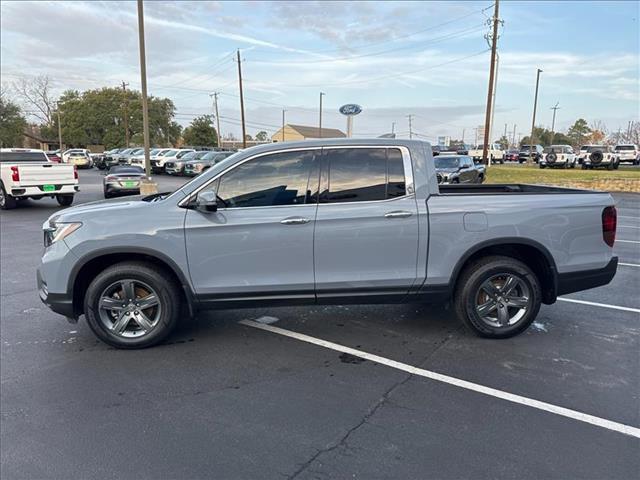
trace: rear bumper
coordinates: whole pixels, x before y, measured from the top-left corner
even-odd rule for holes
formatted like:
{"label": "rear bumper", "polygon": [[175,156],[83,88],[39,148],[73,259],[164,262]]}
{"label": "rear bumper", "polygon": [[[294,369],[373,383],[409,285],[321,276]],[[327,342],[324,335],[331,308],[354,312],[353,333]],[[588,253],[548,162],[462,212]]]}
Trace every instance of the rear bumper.
{"label": "rear bumper", "polygon": [[616,274],[618,262],[618,257],[614,256],[604,268],[600,269],[588,270],[566,273],[559,273],[557,276],[557,295],[563,295],[593,288],[609,284]]}
{"label": "rear bumper", "polygon": [[67,194],[74,194],[79,191],[79,186],[76,184],[71,184],[69,185],[55,185],[55,190],[51,191],[44,191],[44,186],[23,186],[12,188],[10,194],[14,197],[44,196],[48,195]]}

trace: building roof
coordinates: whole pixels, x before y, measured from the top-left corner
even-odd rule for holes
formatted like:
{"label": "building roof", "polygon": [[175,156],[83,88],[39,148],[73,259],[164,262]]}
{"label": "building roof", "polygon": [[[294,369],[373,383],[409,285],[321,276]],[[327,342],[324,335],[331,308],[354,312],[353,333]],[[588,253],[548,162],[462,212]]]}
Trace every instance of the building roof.
{"label": "building roof", "polygon": [[306,138],[346,138],[346,134],[339,130],[340,129],[324,128],[321,129],[321,135],[318,135],[319,131],[318,127],[297,125],[287,124],[285,127],[287,126],[294,130],[301,135]]}

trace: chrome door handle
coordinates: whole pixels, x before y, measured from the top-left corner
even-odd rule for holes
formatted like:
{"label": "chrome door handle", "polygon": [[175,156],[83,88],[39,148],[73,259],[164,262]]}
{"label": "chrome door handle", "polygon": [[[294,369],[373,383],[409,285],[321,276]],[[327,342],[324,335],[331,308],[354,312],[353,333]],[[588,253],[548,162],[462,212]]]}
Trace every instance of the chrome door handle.
{"label": "chrome door handle", "polygon": [[385,218],[406,218],[411,216],[413,212],[405,211],[393,211],[385,213]]}
{"label": "chrome door handle", "polygon": [[306,224],[310,222],[310,220],[306,218],[300,217],[290,217],[284,219],[280,221],[281,224],[286,225],[295,225]]}

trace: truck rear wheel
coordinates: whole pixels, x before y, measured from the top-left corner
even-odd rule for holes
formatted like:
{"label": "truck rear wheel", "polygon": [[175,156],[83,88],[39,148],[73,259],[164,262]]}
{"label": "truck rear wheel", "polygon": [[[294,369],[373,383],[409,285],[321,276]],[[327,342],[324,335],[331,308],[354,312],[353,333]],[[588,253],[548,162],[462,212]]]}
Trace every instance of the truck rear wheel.
{"label": "truck rear wheel", "polygon": [[74,195],[56,195],[56,199],[60,206],[70,206],[73,202]]}
{"label": "truck rear wheel", "polygon": [[175,327],[180,313],[181,303],[180,289],[166,272],[145,262],[124,262],[109,267],[96,276],[90,284],[85,295],[85,315],[90,327],[97,337],[106,343],[117,348],[132,349],[149,347],[157,344],[166,338]]}
{"label": "truck rear wheel", "polygon": [[488,256],[471,263],[462,273],[457,285],[455,295],[455,310],[459,319],[478,336],[490,338],[506,338],[514,336],[526,330],[537,316],[541,302],[541,290],[539,280],[531,269],[521,261],[510,257],[500,256]]}
{"label": "truck rear wheel", "polygon": [[4,190],[4,185],[0,184],[0,209],[7,210],[15,208],[17,204],[16,198],[6,193],[5,188]]}

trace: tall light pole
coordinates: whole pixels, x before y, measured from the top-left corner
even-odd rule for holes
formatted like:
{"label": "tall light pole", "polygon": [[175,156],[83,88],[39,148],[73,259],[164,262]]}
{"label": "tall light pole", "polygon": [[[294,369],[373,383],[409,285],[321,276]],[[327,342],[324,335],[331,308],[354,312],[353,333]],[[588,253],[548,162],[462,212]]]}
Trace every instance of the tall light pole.
{"label": "tall light pole", "polygon": [[535,145],[534,140],[534,133],[537,104],[539,85],[540,74],[544,71],[538,68],[537,71],[535,92],[534,99],[534,103],[532,119],[532,125],[530,139],[530,145],[529,152],[528,163],[532,163],[532,156],[533,146]]}
{"label": "tall light pole", "polygon": [[322,138],[322,117],[323,107],[322,105],[323,101],[323,97],[326,93],[320,92],[319,97],[319,125],[318,138]]}
{"label": "tall light pole", "polygon": [[551,133],[551,142],[553,145],[554,141],[555,133],[555,129],[556,111],[561,108],[559,106],[558,107],[559,103],[558,101],[555,106],[550,108],[553,110],[552,124]]}
{"label": "tall light pole", "polygon": [[209,95],[214,99],[214,108],[216,120],[217,130],[217,146],[218,148],[222,148],[222,138],[220,130],[220,125],[218,109],[218,98],[219,92],[215,92]]}
{"label": "tall light pole", "polygon": [[[149,135],[148,103],[147,96],[146,56],[145,51],[144,23],[143,0],[137,0],[139,39],[140,64],[142,93],[143,125],[144,151],[146,176],[151,177],[151,169],[149,151],[150,142]],[[142,193],[156,193],[152,191],[141,192]],[[155,189],[157,190],[157,185]]]}
{"label": "tall light pole", "polygon": [[241,114],[242,132],[242,136],[243,148],[246,148],[246,131],[245,118],[244,105],[243,88],[242,79],[241,62],[240,51],[238,48],[237,52],[238,74],[239,84],[240,104]]}
{"label": "tall light pole", "polygon": [[499,20],[499,0],[496,0],[494,10],[491,41],[492,40],[489,82],[485,120],[483,150],[483,163],[488,165],[488,142],[490,141],[491,117],[496,65],[497,43],[497,32]]}
{"label": "tall light pole", "polygon": [[58,124],[58,135],[60,154],[60,158],[62,161],[62,153],[63,149],[62,142],[62,135],[61,122],[60,107],[59,103],[56,103],[57,116]]}

